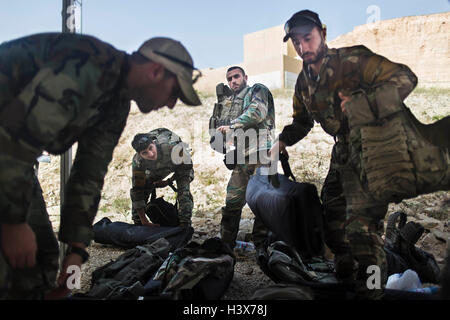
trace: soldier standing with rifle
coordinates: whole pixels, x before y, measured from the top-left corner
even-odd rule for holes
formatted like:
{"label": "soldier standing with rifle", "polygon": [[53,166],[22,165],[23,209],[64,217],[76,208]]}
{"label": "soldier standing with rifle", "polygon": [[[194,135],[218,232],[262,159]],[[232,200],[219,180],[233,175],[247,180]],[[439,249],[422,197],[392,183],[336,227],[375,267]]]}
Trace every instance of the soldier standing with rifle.
{"label": "soldier standing with rifle", "polygon": [[[271,147],[273,131],[275,124],[275,118],[273,98],[271,93],[264,85],[257,83],[251,87],[247,85],[247,76],[241,67],[235,66],[227,70],[226,77],[229,87],[220,84],[217,86],[218,100],[210,122],[210,129],[212,137],[211,147],[215,150],[226,154],[224,161],[226,165],[232,172],[227,188],[225,205],[222,209],[222,216],[220,232],[222,240],[228,244],[232,250],[235,246],[243,207],[246,203],[245,197],[248,181],[258,167],[265,163],[264,156]],[[255,218],[252,235],[254,244],[257,248],[265,238],[267,231],[260,220]]]}

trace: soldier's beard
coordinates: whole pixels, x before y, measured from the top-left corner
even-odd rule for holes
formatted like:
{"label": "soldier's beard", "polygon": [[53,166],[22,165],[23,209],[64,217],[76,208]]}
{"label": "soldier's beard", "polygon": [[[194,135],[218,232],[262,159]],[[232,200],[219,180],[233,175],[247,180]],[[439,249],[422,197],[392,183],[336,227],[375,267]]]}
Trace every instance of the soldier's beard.
{"label": "soldier's beard", "polygon": [[151,111],[156,109],[156,105],[152,99],[147,97],[145,100],[145,102],[140,99],[136,99],[135,101],[139,109],[142,113],[148,113]]}
{"label": "soldier's beard", "polygon": [[319,47],[315,53],[313,54],[314,56],[313,60],[305,60],[304,56],[307,54],[311,55],[313,53],[309,52],[308,52],[302,55],[302,58],[305,65],[316,64],[325,56],[326,50],[325,42],[322,36],[321,39],[321,43],[319,46]]}
{"label": "soldier's beard", "polygon": [[235,94],[239,94],[239,92],[240,92],[245,88],[247,84],[246,81],[243,81],[239,87],[235,90],[233,90]]}

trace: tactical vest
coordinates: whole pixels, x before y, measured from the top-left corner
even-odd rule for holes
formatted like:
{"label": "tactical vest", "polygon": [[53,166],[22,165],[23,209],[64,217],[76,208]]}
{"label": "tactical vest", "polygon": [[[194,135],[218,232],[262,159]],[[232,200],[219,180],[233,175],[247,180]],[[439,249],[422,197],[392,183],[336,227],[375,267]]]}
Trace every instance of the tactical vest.
{"label": "tactical vest", "polygon": [[227,126],[231,124],[231,121],[239,117],[242,113],[245,108],[245,103],[249,104],[251,100],[251,94],[247,94],[253,89],[249,87],[244,88],[233,100],[233,95],[230,89],[225,85],[221,84],[217,84],[216,91],[218,102],[214,104],[213,114],[210,119],[209,130],[215,131],[218,127],[223,126]]}
{"label": "tactical vest", "polygon": [[450,189],[450,117],[446,117],[434,124],[426,125],[420,123],[403,103],[395,86],[389,85],[382,85],[366,93],[361,91],[353,93],[351,101],[346,104],[350,131],[349,135],[350,145],[350,161],[354,168],[358,168],[360,179],[375,199],[384,202],[398,202],[421,194]]}

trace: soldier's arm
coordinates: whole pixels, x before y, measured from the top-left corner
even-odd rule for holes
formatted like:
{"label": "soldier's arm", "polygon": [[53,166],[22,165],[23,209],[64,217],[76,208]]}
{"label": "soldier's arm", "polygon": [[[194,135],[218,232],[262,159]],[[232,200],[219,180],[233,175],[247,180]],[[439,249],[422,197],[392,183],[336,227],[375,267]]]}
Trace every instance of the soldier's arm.
{"label": "soldier's arm", "polygon": [[267,89],[259,86],[257,86],[253,91],[250,105],[243,112],[239,117],[231,121],[231,122],[235,128],[241,128],[246,129],[252,127],[254,127],[263,121],[264,121],[267,115],[269,106],[268,100],[269,98],[269,94]]}
{"label": "soldier's arm", "polygon": [[314,122],[312,118],[308,112],[301,98],[300,99],[296,92],[293,97],[293,120],[292,124],[285,126],[278,139],[284,142],[287,146],[291,146],[298,142],[306,136],[312,128],[314,124]]}
{"label": "soldier's arm", "polygon": [[384,84],[392,84],[396,86],[398,90],[401,99],[404,100],[416,86],[418,81],[417,77],[408,66],[399,63],[395,63],[380,55],[371,52],[369,49],[365,48],[366,51],[359,56],[359,68],[361,71],[361,79],[364,87],[365,86],[373,87]]}
{"label": "soldier's arm", "polygon": [[130,195],[132,203],[132,209],[138,210],[145,208],[146,204],[145,194],[146,180],[145,170],[146,170],[145,166],[139,163],[138,158],[139,157],[137,154],[133,157],[132,168],[132,187],[130,190]]}
{"label": "soldier's arm", "polygon": [[190,191],[190,184],[194,178],[194,172],[192,164],[182,164],[177,167],[174,178],[175,177],[177,188],[177,198],[179,205],[179,217],[180,223],[190,223],[193,207],[193,199],[192,195]]}
{"label": "soldier's arm", "polygon": [[92,238],[92,224],[97,211],[105,176],[115,148],[126,123],[127,114],[129,110],[123,104],[120,115],[107,115],[103,122],[87,131],[78,142],[78,148],[69,179],[66,188],[66,201],[62,209],[61,220],[61,224],[59,232],[59,239],[63,242],[83,242],[88,246]]}

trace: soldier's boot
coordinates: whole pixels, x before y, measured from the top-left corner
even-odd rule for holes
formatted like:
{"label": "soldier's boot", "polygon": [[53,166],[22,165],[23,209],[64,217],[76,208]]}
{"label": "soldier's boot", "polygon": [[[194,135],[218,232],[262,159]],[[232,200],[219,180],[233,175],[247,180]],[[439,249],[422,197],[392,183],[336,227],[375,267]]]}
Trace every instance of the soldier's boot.
{"label": "soldier's boot", "polygon": [[237,235],[238,233],[242,210],[230,210],[223,206],[222,211],[222,215],[220,231],[222,241],[226,243],[230,248],[232,251],[236,244]]}
{"label": "soldier's boot", "polygon": [[142,226],[142,223],[138,214],[136,210],[133,209],[132,212],[132,220],[134,224],[134,225],[138,226]]}
{"label": "soldier's boot", "polygon": [[358,269],[356,275],[355,288],[358,299],[381,299],[383,287],[387,280],[387,265],[386,256],[383,248],[384,244],[380,236],[380,225],[379,220],[361,216],[351,216],[350,214],[346,231],[353,257],[358,263]]}
{"label": "soldier's boot", "polygon": [[345,223],[346,219],[345,206],[340,210],[334,210],[329,208],[325,208],[324,239],[326,244],[330,249],[334,255],[334,260],[336,275],[341,281],[350,282],[355,280],[358,264],[351,253],[350,246],[345,235]]}
{"label": "soldier's boot", "polygon": [[265,249],[264,247],[266,243],[268,238],[269,230],[262,222],[259,217],[255,216],[252,232],[252,240],[258,252],[259,249]]}

